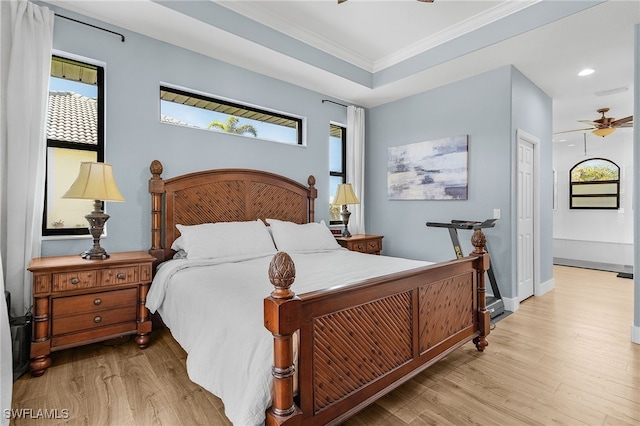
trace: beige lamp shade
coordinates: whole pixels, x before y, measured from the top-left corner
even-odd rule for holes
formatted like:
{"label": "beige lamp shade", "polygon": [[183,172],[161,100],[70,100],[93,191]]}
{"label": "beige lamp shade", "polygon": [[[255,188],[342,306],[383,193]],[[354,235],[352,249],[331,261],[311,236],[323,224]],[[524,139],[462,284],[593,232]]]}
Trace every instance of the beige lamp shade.
{"label": "beige lamp shade", "polygon": [[112,167],[110,164],[95,162],[82,162],[80,168],[79,174],[75,181],[66,193],[64,194],[63,198],[88,199],[107,201],[125,201],[116,184],[113,176]]}
{"label": "beige lamp shade", "polygon": [[615,128],[613,127],[606,127],[604,128],[599,128],[592,131],[593,134],[597,136],[603,137],[607,136],[611,134],[615,131]]}
{"label": "beige lamp shade", "polygon": [[344,184],[339,184],[337,191],[336,196],[333,202],[334,205],[342,205],[359,204],[360,202],[356,196],[353,189],[351,184],[348,183]]}

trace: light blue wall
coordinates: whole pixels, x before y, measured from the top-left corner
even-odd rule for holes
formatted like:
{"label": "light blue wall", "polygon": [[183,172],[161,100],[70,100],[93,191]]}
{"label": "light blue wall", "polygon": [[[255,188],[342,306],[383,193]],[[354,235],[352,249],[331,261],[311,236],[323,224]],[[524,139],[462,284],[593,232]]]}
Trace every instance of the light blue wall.
{"label": "light blue wall", "polygon": [[[330,121],[346,124],[346,109],[340,106],[321,102],[324,95],[240,68],[149,38],[82,17],[64,10],[51,8],[68,16],[124,33],[127,42],[122,43],[117,36],[59,18],[55,20],[53,48],[59,50],[106,63],[106,138],[105,161],[113,164],[116,180],[127,202],[121,203],[107,203],[107,211],[111,216],[108,222],[108,234],[100,244],[109,251],[146,250],[150,247],[150,198],[148,193],[149,163],[156,158],[164,164],[164,178],[198,170],[225,167],[256,168],[284,175],[304,183],[310,174],[316,175],[318,194],[328,194],[328,131]],[[247,137],[173,126],[159,122],[159,82],[175,84],[204,92],[306,117],[307,121],[306,147],[262,141]],[[42,256],[79,253],[91,247],[90,239],[45,240],[42,245]],[[321,195],[317,201],[316,210],[317,219],[328,219],[328,197]]]}
{"label": "light blue wall", "polygon": [[[503,297],[516,297],[515,276],[515,186],[514,182],[515,131],[518,127],[534,135],[551,136],[551,100],[513,67],[507,66],[439,88],[371,109],[367,120],[366,197],[367,201],[366,224],[367,233],[384,234],[384,254],[426,260],[439,261],[456,258],[447,229],[425,227],[425,222],[449,222],[453,219],[479,221],[493,217],[493,209],[500,209],[501,217],[494,228],[485,229],[494,272]],[[469,195],[467,201],[391,201],[387,199],[387,151],[389,147],[437,139],[457,135],[469,135]],[[542,245],[550,253],[552,229],[551,208],[546,199],[551,200],[551,189],[545,177],[541,197],[545,201],[542,207],[549,210],[543,217],[547,221],[541,231]],[[459,235],[465,256],[471,251],[470,239],[471,231],[459,230]],[[545,255],[543,272],[547,280],[551,277],[551,257]],[[546,146],[542,159],[547,164],[543,170],[551,170],[550,146]]]}

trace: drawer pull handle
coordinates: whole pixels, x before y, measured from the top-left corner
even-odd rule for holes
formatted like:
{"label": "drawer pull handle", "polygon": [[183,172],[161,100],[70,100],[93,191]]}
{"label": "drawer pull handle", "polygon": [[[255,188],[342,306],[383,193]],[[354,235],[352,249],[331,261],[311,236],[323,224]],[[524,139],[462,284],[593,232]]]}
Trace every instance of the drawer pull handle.
{"label": "drawer pull handle", "polygon": [[117,279],[120,279],[121,280],[126,278],[126,275],[123,273],[119,273],[116,275]]}
{"label": "drawer pull handle", "polygon": [[93,303],[95,304],[93,305],[99,305],[103,302],[102,301],[100,298],[96,298],[98,299],[95,299]]}
{"label": "drawer pull handle", "polygon": [[99,323],[101,322],[101,318],[100,316],[96,316],[94,319],[94,323]]}
{"label": "drawer pull handle", "polygon": [[74,277],[74,279],[73,277],[70,281],[71,284],[75,285],[79,283],[79,279]]}
{"label": "drawer pull handle", "polygon": [[358,249],[363,249],[363,245],[361,244],[359,244],[358,247]]}

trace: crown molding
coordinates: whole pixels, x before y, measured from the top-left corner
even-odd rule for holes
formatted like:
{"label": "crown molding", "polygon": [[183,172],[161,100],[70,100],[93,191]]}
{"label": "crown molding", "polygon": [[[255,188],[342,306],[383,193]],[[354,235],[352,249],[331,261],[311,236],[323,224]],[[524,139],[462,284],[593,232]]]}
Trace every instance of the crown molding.
{"label": "crown molding", "polygon": [[456,24],[412,44],[394,53],[381,58],[372,64],[372,72],[376,72],[392,66],[412,57],[462,36],[534,5],[543,0],[524,0],[522,1],[505,1],[476,15],[461,21]]}
{"label": "crown molding", "polygon": [[310,30],[296,22],[289,21],[272,12],[259,2],[238,2],[230,1],[216,2],[220,5],[264,25],[365,70],[372,73],[385,69],[433,48],[518,12],[538,3],[543,0],[527,0],[511,1],[507,0],[472,17],[461,21],[455,25],[418,41],[394,53],[381,58],[369,58],[330,40]]}

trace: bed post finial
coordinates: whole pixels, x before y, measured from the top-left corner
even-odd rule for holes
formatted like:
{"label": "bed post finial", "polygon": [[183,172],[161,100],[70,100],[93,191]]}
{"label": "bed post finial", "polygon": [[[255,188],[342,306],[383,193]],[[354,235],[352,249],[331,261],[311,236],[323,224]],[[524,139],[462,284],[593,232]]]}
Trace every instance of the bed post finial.
{"label": "bed post finial", "polygon": [[480,228],[475,228],[471,240],[471,242],[474,247],[474,253],[478,254],[482,254],[486,253],[485,249],[486,243],[486,237]]}
{"label": "bed post finial", "polygon": [[272,333],[274,340],[274,359],[272,371],[273,381],[273,397],[272,406],[266,411],[266,425],[300,425],[302,413],[293,400],[294,378],[295,370],[293,358],[293,335],[296,331],[301,320],[301,301],[290,288],[295,279],[295,266],[290,256],[284,252],[278,252],[273,258],[269,266],[269,279],[275,288],[269,297],[264,299],[264,325]]}
{"label": "bed post finial", "polygon": [[477,350],[482,352],[488,345],[486,338],[490,330],[490,313],[486,307],[486,290],[485,273],[489,268],[490,263],[489,254],[485,251],[486,241],[486,237],[480,228],[475,228],[471,240],[471,242],[475,249],[470,255],[477,257],[474,266],[477,272],[477,289],[478,323],[480,335],[474,339]]}
{"label": "bed post finial", "polygon": [[290,288],[295,279],[295,266],[290,256],[285,252],[278,252],[272,259],[269,266],[269,279],[275,289],[270,296],[276,299],[290,299],[296,295]]}
{"label": "bed post finial", "polygon": [[161,179],[160,175],[162,174],[163,170],[163,168],[162,163],[158,160],[153,160],[151,163],[149,168],[152,175],[152,179]]}

